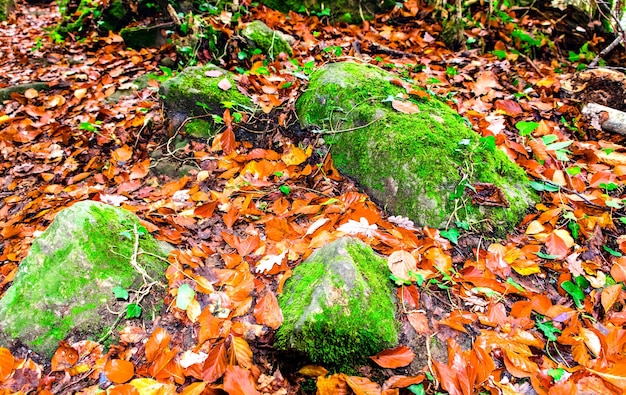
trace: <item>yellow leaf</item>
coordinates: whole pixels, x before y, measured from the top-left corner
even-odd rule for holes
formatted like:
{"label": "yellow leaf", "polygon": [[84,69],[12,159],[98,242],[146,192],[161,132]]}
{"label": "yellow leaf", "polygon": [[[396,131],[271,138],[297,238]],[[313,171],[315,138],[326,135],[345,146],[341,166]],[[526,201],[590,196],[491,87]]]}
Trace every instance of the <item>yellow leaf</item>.
{"label": "yellow leaf", "polygon": [[175,386],[171,384],[165,384],[149,378],[141,378],[132,380],[129,384],[136,388],[140,395],[156,395],[175,394]]}
{"label": "yellow leaf", "polygon": [[305,151],[297,147],[292,146],[290,150],[282,155],[281,160],[288,166],[294,165],[298,165],[302,163],[308,159],[308,156]]}
{"label": "yellow leaf", "polygon": [[79,88],[74,91],[74,94],[75,98],[79,99],[79,100],[83,98],[86,94],[87,93],[87,89],[85,88]]}
{"label": "yellow leaf", "polygon": [[31,99],[36,98],[39,94],[39,92],[31,87],[24,92],[24,96],[29,99]]}
{"label": "yellow leaf", "polygon": [[544,232],[545,228],[539,221],[535,220],[528,225],[525,234],[529,235],[533,235]]}
{"label": "yellow leaf", "polygon": [[575,242],[568,231],[564,229],[557,229],[552,232],[559,236],[563,241],[568,248],[574,247],[575,243]]}

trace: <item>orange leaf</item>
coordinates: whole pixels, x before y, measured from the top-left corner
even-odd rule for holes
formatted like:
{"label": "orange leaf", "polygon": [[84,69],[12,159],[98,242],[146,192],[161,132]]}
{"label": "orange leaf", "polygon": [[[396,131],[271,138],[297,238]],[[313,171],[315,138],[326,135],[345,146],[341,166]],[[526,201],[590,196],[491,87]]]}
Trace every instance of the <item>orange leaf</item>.
{"label": "orange leaf", "polygon": [[415,356],[414,352],[408,347],[403,345],[392,349],[385,350],[376,355],[377,356],[370,357],[375,363],[384,368],[390,368],[392,369],[406,366],[410,364],[413,360]]}
{"label": "orange leaf", "polygon": [[125,145],[115,150],[112,154],[112,158],[117,162],[125,162],[131,159],[133,153],[132,149],[127,145]]}
{"label": "orange leaf", "polygon": [[140,393],[137,388],[133,385],[129,384],[122,384],[124,385],[119,385],[111,387],[107,392],[108,395],[140,395]]}
{"label": "orange leaf", "polygon": [[152,334],[148,340],[145,347],[146,360],[149,362],[153,362],[156,358],[169,344],[170,340],[170,336],[168,332],[159,326]]}
{"label": "orange leaf", "polygon": [[392,107],[396,110],[403,113],[409,114],[413,114],[420,113],[420,108],[414,103],[409,101],[393,100],[391,103]]}
{"label": "orange leaf", "polygon": [[434,371],[438,378],[442,388],[447,391],[451,395],[463,395],[460,389],[456,370],[451,369],[448,365],[432,360]]}
{"label": "orange leaf", "polygon": [[229,395],[260,395],[260,393],[256,390],[253,378],[249,370],[242,368],[238,366],[230,365],[225,369],[223,388]]}
{"label": "orange leaf", "polygon": [[355,395],[381,395],[381,387],[376,383],[371,381],[367,378],[354,376],[350,376],[346,378],[346,382],[350,388],[354,391]]}
{"label": "orange leaf", "polygon": [[224,373],[228,362],[227,359],[226,348],[223,341],[211,348],[204,364],[202,374],[202,379],[208,383],[212,383],[218,380]]}
{"label": "orange leaf", "polygon": [[1,382],[7,379],[13,370],[14,365],[15,361],[14,358],[9,349],[0,347],[0,382]]}
{"label": "orange leaf", "polygon": [[194,215],[203,216],[201,217],[209,218],[213,215],[214,209],[217,207],[218,201],[212,201],[214,202],[209,202],[195,208],[194,211]]}
{"label": "orange leaf", "polygon": [[201,395],[206,387],[207,384],[203,382],[197,382],[190,385],[184,389],[181,393],[181,395]]}
{"label": "orange leaf", "polygon": [[104,371],[108,379],[112,382],[118,384],[124,383],[130,380],[134,375],[134,365],[130,362],[125,360],[117,359],[111,359],[105,364]]}
{"label": "orange leaf", "polygon": [[611,268],[611,276],[616,280],[614,281],[619,282],[626,281],[626,259],[625,257],[621,257],[619,258],[614,260],[613,265]]}
{"label": "orange leaf", "polygon": [[254,315],[258,323],[265,325],[273,329],[277,329],[282,324],[283,320],[282,312],[278,304],[276,297],[272,291],[268,290],[262,297],[258,299],[254,311]]}
{"label": "orange leaf", "polygon": [[602,290],[601,297],[601,302],[605,312],[609,311],[620,295],[622,286],[621,284],[614,284]]}
{"label": "orange leaf", "polygon": [[553,255],[563,259],[567,254],[569,250],[564,240],[555,233],[551,233],[547,238],[545,242],[546,249],[549,255]]}
{"label": "orange leaf", "polygon": [[242,368],[249,369],[252,365],[252,351],[247,341],[242,337],[232,336],[231,348],[234,353],[237,362]]}
{"label": "orange leaf", "polygon": [[418,376],[401,376],[399,375],[390,377],[383,385],[383,389],[394,388],[405,388],[411,385],[418,384],[424,381],[425,377],[422,373]]}
{"label": "orange leaf", "polygon": [[61,371],[70,368],[77,362],[79,357],[78,353],[75,349],[71,347],[64,341],[62,341],[59,346],[54,355],[51,362],[51,367],[52,371]]}
{"label": "orange leaf", "polygon": [[328,377],[318,377],[317,382],[317,391],[316,395],[347,395],[351,392],[346,382],[346,378],[345,374],[334,374]]}

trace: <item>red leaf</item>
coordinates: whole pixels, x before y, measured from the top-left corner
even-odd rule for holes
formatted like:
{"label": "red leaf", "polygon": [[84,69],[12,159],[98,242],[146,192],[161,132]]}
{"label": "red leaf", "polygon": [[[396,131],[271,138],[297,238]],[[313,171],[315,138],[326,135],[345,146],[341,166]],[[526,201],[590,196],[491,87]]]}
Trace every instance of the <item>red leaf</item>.
{"label": "red leaf", "polygon": [[396,368],[403,367],[408,365],[412,362],[415,357],[414,353],[411,349],[406,346],[399,346],[392,349],[385,350],[376,355],[377,356],[370,357],[375,363],[384,368]]}
{"label": "red leaf", "polygon": [[134,375],[134,365],[130,362],[125,360],[117,359],[112,359],[107,361],[104,368],[104,371],[108,379],[112,382],[116,384],[124,383],[131,379]]}
{"label": "red leaf", "polygon": [[224,342],[220,342],[211,349],[206,360],[205,361],[202,373],[202,377],[203,381],[210,383],[217,381],[225,373],[228,360],[227,362],[226,346],[225,348]]}
{"label": "red leaf", "polygon": [[268,290],[262,297],[257,300],[257,303],[254,309],[254,315],[258,323],[265,325],[273,329],[277,329],[282,324],[283,320],[282,312],[278,304],[276,297],[272,291]]}
{"label": "red leaf", "polygon": [[460,389],[457,376],[457,372],[455,371],[445,364],[433,360],[433,364],[434,370],[438,378],[442,388],[446,390],[450,395],[463,395]]}
{"label": "red leaf", "polygon": [[260,393],[256,390],[253,378],[250,371],[234,365],[230,365],[225,369],[223,388],[229,395],[260,395]]}
{"label": "red leaf", "polygon": [[220,141],[223,150],[225,154],[229,154],[233,152],[236,144],[235,137],[234,133],[232,129],[232,118],[229,109],[225,109],[223,116],[223,119],[226,126],[226,130],[221,134]]}
{"label": "red leaf", "polygon": [[569,250],[565,242],[557,234],[553,233],[547,237],[545,243],[546,249],[549,255],[553,255],[563,259],[567,254]]}
{"label": "red leaf", "polygon": [[149,362],[153,362],[156,358],[169,344],[170,340],[170,335],[165,329],[158,327],[152,334],[148,340],[145,347],[146,360]]}
{"label": "red leaf", "polygon": [[15,360],[9,349],[0,347],[0,383],[8,378],[12,371],[14,366]]}

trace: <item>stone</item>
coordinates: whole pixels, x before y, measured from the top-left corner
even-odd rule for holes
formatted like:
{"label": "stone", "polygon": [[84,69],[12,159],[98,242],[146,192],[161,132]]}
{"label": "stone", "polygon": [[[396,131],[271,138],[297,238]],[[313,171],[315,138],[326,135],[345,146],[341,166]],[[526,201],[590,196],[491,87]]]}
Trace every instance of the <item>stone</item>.
{"label": "stone", "polygon": [[176,76],[162,83],[159,92],[162,98],[165,110],[173,130],[177,130],[189,118],[203,116],[204,124],[200,126],[192,122],[189,130],[193,133],[199,133],[198,127],[206,128],[201,135],[205,137],[214,135],[220,126],[213,122],[212,115],[222,116],[227,105],[232,108],[231,113],[238,110],[250,110],[253,105],[250,98],[238,91],[236,82],[232,73],[211,64],[203,66],[188,67]]}
{"label": "stone", "polygon": [[294,53],[290,45],[295,42],[294,38],[279,31],[276,31],[270,28],[264,23],[258,20],[255,20],[244,27],[240,34],[255,46],[255,47],[260,49],[272,59],[276,58],[277,55],[281,53],[285,53],[291,56]]}
{"label": "stone", "polygon": [[4,21],[7,20],[9,15],[15,7],[14,1],[12,0],[0,0],[0,21]]}
{"label": "stone", "polygon": [[[48,358],[52,356],[60,341],[71,335],[97,340],[113,326],[119,317],[111,311],[125,311],[126,301],[117,302],[112,290],[118,286],[128,291],[137,291],[147,283],[157,282],[166,283],[164,273],[167,266],[166,258],[169,251],[157,242],[139,223],[139,219],[129,211],[94,201],[82,201],[60,211],[52,223],[40,236],[36,237],[26,258],[22,261],[12,284],[0,300],[0,345],[10,347],[19,341],[34,351]],[[162,300],[161,296],[153,298],[145,297],[141,303],[145,316],[159,308]],[[151,288],[152,293],[163,288],[156,285]],[[138,250],[135,249],[135,235],[138,235]],[[131,263],[136,257],[136,266]]]}
{"label": "stone", "polygon": [[166,30],[173,30],[175,26],[172,22],[171,23],[163,24],[151,26],[144,26],[128,27],[120,29],[120,35],[124,40],[127,47],[139,50],[139,49],[153,47],[159,47],[167,43],[167,35]]}
{"label": "stone", "polygon": [[283,325],[277,330],[275,347],[279,350],[295,351],[306,356],[314,363],[324,364],[332,368],[347,372],[366,362],[366,358],[397,344],[399,326],[395,318],[395,303],[389,274],[385,260],[374,253],[372,249],[360,240],[352,237],[343,237],[318,249],[295,268],[291,277],[286,281],[283,292],[278,299],[284,318]]}
{"label": "stone", "polygon": [[372,20],[375,14],[393,8],[396,4],[396,0],[339,0],[335,1],[321,0],[261,0],[261,2],[270,8],[281,11],[286,13],[292,11],[321,16],[328,16],[335,21],[351,23],[360,23],[363,19]]}
{"label": "stone", "polygon": [[515,227],[538,200],[524,171],[497,148],[493,137],[482,138],[470,128],[469,124],[447,105],[423,92],[409,96],[404,89],[391,81],[399,81],[398,76],[376,67],[352,62],[327,64],[312,74],[309,86],[296,103],[296,110],[303,127],[318,129],[329,145],[336,168],[343,174],[353,178],[376,201],[393,214],[408,217],[418,225],[436,228],[444,228],[461,220],[480,231],[492,231],[497,236],[503,237]]}

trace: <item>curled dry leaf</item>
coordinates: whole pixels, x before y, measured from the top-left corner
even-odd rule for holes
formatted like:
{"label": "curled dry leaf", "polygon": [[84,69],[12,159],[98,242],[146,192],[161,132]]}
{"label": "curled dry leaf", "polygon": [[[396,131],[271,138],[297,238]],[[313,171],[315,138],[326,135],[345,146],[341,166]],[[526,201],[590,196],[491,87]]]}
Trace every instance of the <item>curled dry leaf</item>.
{"label": "curled dry leaf", "polygon": [[396,277],[400,279],[407,280],[410,278],[409,271],[415,272],[417,269],[417,262],[414,256],[410,253],[403,250],[399,250],[395,251],[388,257],[387,262],[389,269]]}
{"label": "curled dry leaf", "polygon": [[414,103],[409,101],[395,100],[394,99],[391,103],[392,107],[396,110],[403,113],[408,114],[415,114],[420,112],[421,111],[417,104]]}

